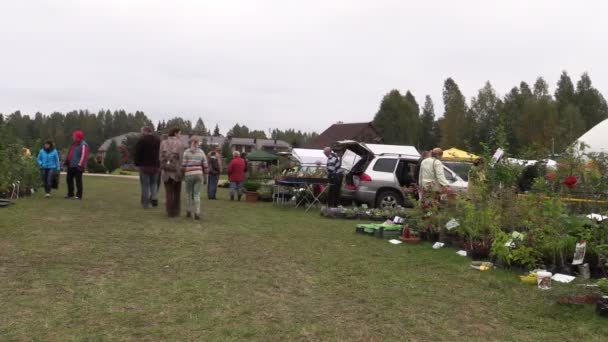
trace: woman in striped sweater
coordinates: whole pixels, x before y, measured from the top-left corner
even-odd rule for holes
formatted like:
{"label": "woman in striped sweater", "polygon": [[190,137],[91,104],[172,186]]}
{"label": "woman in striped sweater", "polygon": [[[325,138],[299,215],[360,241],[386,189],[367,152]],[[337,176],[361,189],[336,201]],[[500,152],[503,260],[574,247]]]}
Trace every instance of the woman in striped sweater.
{"label": "woman in striped sweater", "polygon": [[207,171],[208,167],[207,160],[203,151],[199,147],[199,141],[193,138],[190,142],[190,148],[184,152],[182,165],[184,170],[185,180],[186,203],[187,205],[186,217],[190,217],[194,214],[194,219],[200,220],[200,197],[201,183],[207,184],[204,175]]}

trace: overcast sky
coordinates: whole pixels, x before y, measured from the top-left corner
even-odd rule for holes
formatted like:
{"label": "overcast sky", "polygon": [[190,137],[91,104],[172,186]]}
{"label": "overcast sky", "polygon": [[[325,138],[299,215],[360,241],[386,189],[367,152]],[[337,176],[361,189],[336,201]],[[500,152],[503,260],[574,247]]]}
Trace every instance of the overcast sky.
{"label": "overcast sky", "polygon": [[608,24],[605,19],[608,12],[608,1],[508,0],[500,1],[308,0],[171,0],[46,0],[0,1],[0,112],[8,113],[18,109],[26,113],[108,108],[131,111],[142,110],[155,121],[178,115],[195,120],[200,115],[209,127],[218,122],[223,132],[237,121],[251,128],[267,130],[272,127],[321,131],[336,121],[355,122],[372,120],[383,95],[393,88],[412,91],[422,105],[425,94],[430,94],[435,102],[438,116],[442,114],[441,93],[444,79],[453,76],[468,100],[489,79],[501,96],[522,80],[532,83],[539,74],[546,78],[553,91],[561,70],[567,70],[576,81],[582,72],[588,71],[595,85],[604,94],[608,93]]}

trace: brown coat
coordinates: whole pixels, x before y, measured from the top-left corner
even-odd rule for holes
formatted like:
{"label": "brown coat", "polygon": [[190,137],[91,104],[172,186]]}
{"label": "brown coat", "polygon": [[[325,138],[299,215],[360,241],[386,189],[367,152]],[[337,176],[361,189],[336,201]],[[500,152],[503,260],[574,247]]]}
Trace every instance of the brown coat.
{"label": "brown coat", "polygon": [[[171,136],[166,140],[162,141],[160,145],[160,150],[159,157],[161,165],[162,175],[162,181],[166,183],[169,179],[173,179],[175,181],[182,181],[183,177],[183,173],[181,169],[183,158],[183,154],[186,148],[178,137]],[[169,171],[163,169],[163,163],[167,161],[167,158],[172,158],[178,163],[179,167],[176,171]]]}

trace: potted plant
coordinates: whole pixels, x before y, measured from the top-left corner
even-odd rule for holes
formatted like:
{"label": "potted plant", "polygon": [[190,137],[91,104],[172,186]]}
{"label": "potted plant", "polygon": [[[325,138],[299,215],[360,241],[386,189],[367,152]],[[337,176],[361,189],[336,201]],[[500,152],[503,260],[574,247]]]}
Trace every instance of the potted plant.
{"label": "potted plant", "polygon": [[602,295],[598,300],[596,306],[596,312],[602,316],[608,316],[608,278],[601,278],[597,283],[597,284],[599,288],[602,293]]}
{"label": "potted plant", "polygon": [[261,183],[257,181],[253,180],[248,180],[244,182],[243,186],[245,190],[246,200],[248,202],[257,202],[259,195],[258,191],[261,186]]}
{"label": "potted plant", "polygon": [[490,254],[491,240],[496,230],[498,230],[498,216],[496,211],[491,204],[486,203],[476,206],[471,203],[463,203],[463,215],[461,224],[458,228],[459,232],[463,234],[465,239],[465,246],[468,254],[472,256],[474,260],[487,258]]}
{"label": "potted plant", "polygon": [[399,239],[407,243],[414,244],[418,243],[420,242],[420,238],[416,232],[407,225],[404,226],[402,235]]}

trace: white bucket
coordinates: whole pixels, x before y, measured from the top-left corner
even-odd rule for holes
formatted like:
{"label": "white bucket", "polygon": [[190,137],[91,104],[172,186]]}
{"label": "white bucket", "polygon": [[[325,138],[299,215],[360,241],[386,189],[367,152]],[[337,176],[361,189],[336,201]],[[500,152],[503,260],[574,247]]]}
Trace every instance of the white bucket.
{"label": "white bucket", "polygon": [[551,284],[552,272],[540,271],[538,272],[537,273],[537,278],[538,288],[544,290],[549,289],[551,288]]}

